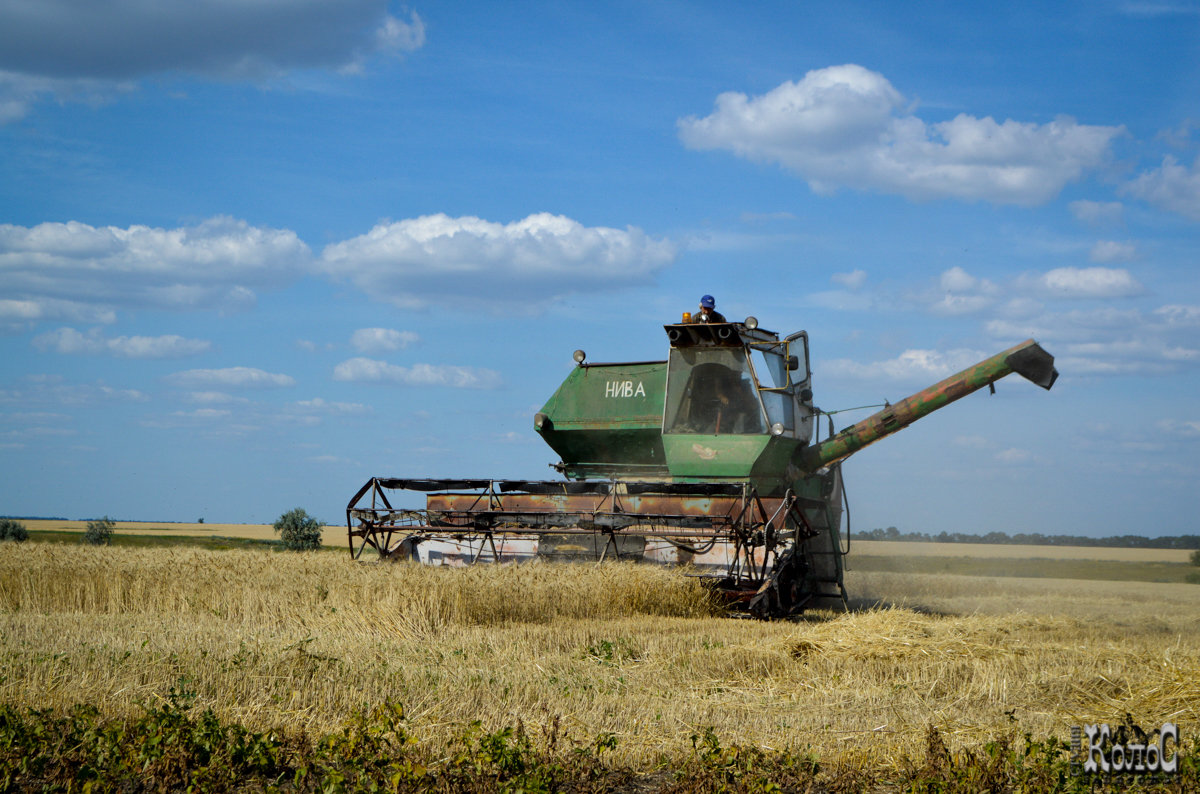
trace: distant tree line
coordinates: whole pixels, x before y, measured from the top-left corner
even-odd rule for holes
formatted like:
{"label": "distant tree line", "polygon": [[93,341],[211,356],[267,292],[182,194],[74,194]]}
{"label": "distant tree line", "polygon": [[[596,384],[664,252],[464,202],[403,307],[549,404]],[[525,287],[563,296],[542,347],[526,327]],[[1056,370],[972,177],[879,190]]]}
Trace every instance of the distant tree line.
{"label": "distant tree line", "polygon": [[7,516],[0,516],[0,519],[27,520],[67,521],[72,520],[63,517],[49,516],[29,516],[9,515]]}
{"label": "distant tree line", "polygon": [[[60,516],[29,516],[9,515],[7,516],[0,516],[0,519],[9,519],[23,521],[61,521],[65,522],[78,521],[86,521],[90,519],[72,519]],[[114,522],[125,522],[147,524],[169,524],[190,523],[183,521],[175,520],[155,521],[139,518],[109,518]],[[205,523],[204,519],[200,518],[195,523]]]}
{"label": "distant tree line", "polygon": [[1200,535],[1191,535],[1156,537],[1147,537],[1136,535],[1122,535],[1099,538],[1070,535],[1045,535],[1041,533],[1019,533],[1012,535],[1002,532],[995,531],[980,535],[957,532],[952,533],[942,532],[935,535],[921,532],[901,533],[895,526],[851,533],[851,540],[1005,544],[1137,548],[1172,549],[1200,549]]}

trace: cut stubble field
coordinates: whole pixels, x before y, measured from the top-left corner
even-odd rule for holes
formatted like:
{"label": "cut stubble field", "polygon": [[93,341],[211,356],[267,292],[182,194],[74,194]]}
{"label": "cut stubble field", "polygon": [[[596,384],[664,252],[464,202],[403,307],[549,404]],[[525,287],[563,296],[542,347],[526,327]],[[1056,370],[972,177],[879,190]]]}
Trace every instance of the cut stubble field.
{"label": "cut stubble field", "polygon": [[332,554],[101,548],[56,544],[0,544],[0,703],[62,710],[84,702],[117,717],[160,702],[182,682],[196,691],[196,705],[254,729],[317,734],[338,729],[353,713],[389,702],[403,705],[408,731],[421,743],[449,742],[475,720],[495,730],[519,724],[538,743],[560,730],[582,746],[610,736],[614,761],[647,771],[695,753],[697,737],[714,736],[725,744],[810,754],[828,765],[893,770],[923,755],[929,727],[937,727],[952,750],[979,748],[992,737],[1023,733],[1066,740],[1073,724],[1120,721],[1126,713],[1145,726],[1174,721],[1193,729],[1200,706],[1200,585],[850,571],[851,611],[813,611],[797,621],[767,623],[724,618],[700,585],[681,573],[631,564],[486,566],[469,569],[429,569],[410,564],[355,563]]}

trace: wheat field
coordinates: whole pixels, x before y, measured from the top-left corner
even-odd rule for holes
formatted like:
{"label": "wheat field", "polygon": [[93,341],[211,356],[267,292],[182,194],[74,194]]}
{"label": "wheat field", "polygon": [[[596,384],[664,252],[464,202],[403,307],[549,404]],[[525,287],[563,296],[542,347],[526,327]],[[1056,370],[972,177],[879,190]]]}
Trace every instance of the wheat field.
{"label": "wheat field", "polygon": [[975,744],[1012,727],[1065,739],[1071,724],[1118,721],[1126,712],[1148,725],[1170,720],[1194,726],[1200,706],[1200,586],[855,574],[847,584],[857,596],[850,611],[811,612],[800,621],[768,623],[725,618],[698,582],[673,571],[635,564],[486,566],[464,569],[425,568],[412,564],[357,563],[332,554],[77,547],[64,544],[0,544],[0,702],[40,708],[87,702],[114,716],[158,702],[182,682],[198,691],[198,704],[254,728],[317,733],[334,729],[354,711],[390,700],[403,705],[415,737],[443,739],[475,719],[497,727],[521,722],[533,735],[553,722],[581,743],[611,732],[621,761],[647,765],[686,751],[697,734],[710,727],[725,743],[817,752],[822,758],[885,765],[917,750],[926,728],[936,725],[951,743]]}

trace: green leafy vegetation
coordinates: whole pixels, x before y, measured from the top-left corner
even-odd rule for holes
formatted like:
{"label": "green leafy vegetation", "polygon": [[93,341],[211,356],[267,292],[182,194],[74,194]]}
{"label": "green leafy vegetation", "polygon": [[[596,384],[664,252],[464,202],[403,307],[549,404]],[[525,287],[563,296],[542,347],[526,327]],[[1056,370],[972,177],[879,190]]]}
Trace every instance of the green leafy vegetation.
{"label": "green leafy vegetation", "polygon": [[105,515],[103,518],[94,520],[88,522],[83,538],[83,542],[90,545],[110,545],[114,529],[115,523]]}
{"label": "green leafy vegetation", "polygon": [[5,518],[0,520],[0,541],[9,540],[16,542],[23,542],[29,539],[29,534],[25,526],[21,523],[12,519]]}
{"label": "green leafy vegetation", "polygon": [[78,705],[65,714],[0,705],[0,789],[6,791],[95,790],[146,791],[198,790],[207,792],[254,790],[342,792],[355,791],[537,792],[623,789],[633,774],[599,764],[599,754],[612,743],[605,738],[559,753],[556,724],[545,748],[537,748],[520,723],[515,727],[487,733],[478,721],[464,727],[445,747],[418,745],[405,729],[403,709],[391,702],[353,716],[340,730],[312,740],[303,734],[288,736],[254,731],[220,720],[210,709],[197,714],[192,704],[195,694],[183,679],[160,706],[144,707],[142,715],[129,719],[106,719],[91,705]]}
{"label": "green leafy vegetation", "polygon": [[1200,744],[1178,747],[1178,775],[1154,778],[1085,776],[1072,766],[1069,747],[1059,739],[1005,734],[976,747],[952,752],[936,726],[927,728],[924,756],[901,758],[898,769],[869,764],[823,763],[810,752],[769,752],[756,747],[724,746],[712,727],[692,735],[692,751],[684,757],[663,758],[650,769],[636,769],[605,758],[618,741],[609,733],[588,742],[570,741],[554,719],[536,742],[521,723],[490,732],[478,720],[461,727],[449,742],[417,741],[406,726],[403,708],[391,702],[355,714],[338,730],[319,737],[253,731],[193,706],[196,694],[182,678],[161,703],[128,718],[106,718],[93,706],[82,704],[62,713],[0,705],[0,789],[17,792],[90,790],[215,792],[257,790],[291,792],[397,791],[484,792],[601,792],[608,791],[757,793],[811,790],[945,792],[1012,791],[1078,792],[1195,790],[1200,783]]}
{"label": "green leafy vegetation", "polygon": [[274,523],[274,528],[280,535],[285,547],[289,550],[300,551],[314,550],[320,548],[322,539],[321,534],[322,523],[310,516],[302,508],[296,508],[281,515],[279,519]]}

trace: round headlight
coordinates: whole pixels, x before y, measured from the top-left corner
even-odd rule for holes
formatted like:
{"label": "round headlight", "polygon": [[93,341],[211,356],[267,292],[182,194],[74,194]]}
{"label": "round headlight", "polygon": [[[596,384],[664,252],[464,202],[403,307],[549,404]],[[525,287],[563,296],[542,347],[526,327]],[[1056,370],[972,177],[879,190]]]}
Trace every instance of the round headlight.
{"label": "round headlight", "polygon": [[581,350],[575,350],[573,354],[573,359],[577,364],[582,365],[586,359],[586,355],[585,351]]}
{"label": "round headlight", "polygon": [[756,317],[752,316],[748,316],[744,323],[745,327],[751,330],[755,330],[758,326],[758,321]]}
{"label": "round headlight", "polygon": [[773,436],[781,436],[785,431],[784,425],[778,422],[771,425],[770,431]]}

